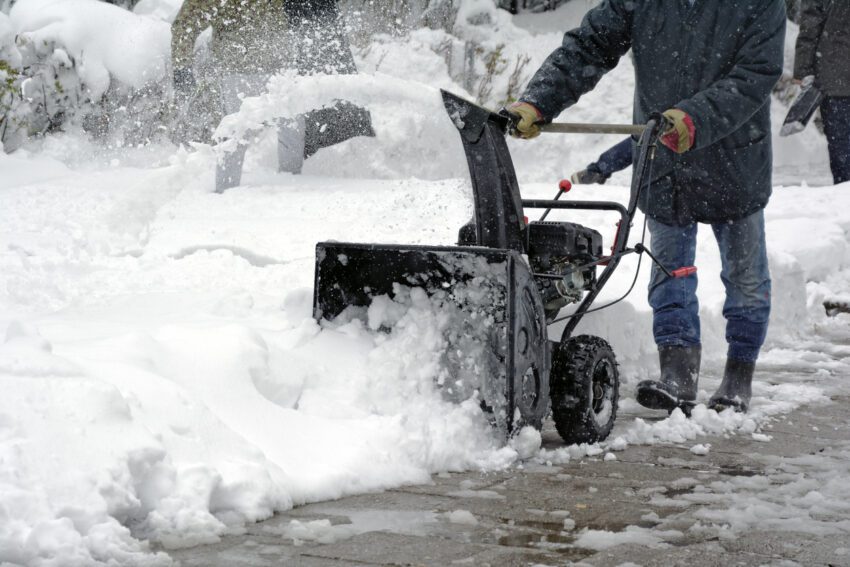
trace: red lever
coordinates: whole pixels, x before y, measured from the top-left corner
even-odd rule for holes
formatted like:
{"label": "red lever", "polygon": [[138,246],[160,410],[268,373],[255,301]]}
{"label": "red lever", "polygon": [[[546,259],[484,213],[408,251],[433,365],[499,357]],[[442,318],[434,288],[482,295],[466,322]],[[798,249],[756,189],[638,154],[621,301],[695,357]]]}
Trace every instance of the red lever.
{"label": "red lever", "polygon": [[572,185],[571,181],[567,179],[564,179],[559,182],[559,188],[562,192],[566,193],[570,191],[572,189]]}
{"label": "red lever", "polygon": [[684,267],[671,271],[672,276],[675,278],[684,278],[693,275],[697,273],[697,267],[693,266],[688,267]]}

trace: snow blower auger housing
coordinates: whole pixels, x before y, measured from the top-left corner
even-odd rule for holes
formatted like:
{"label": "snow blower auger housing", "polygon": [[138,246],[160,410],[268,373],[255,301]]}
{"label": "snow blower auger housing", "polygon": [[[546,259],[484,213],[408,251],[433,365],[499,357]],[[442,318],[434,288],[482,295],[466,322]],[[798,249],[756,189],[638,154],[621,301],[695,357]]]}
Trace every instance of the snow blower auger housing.
{"label": "snow blower auger housing", "polygon": [[[610,346],[602,338],[571,335],[624,255],[645,250],[627,248],[629,231],[643,181],[658,136],[659,120],[654,118],[644,127],[628,126],[630,133],[641,131],[640,149],[629,203],[558,200],[570,188],[563,184],[555,200],[522,200],[505,137],[512,124],[507,113],[495,113],[444,91],[442,100],[451,119],[459,131],[471,175],[475,213],[471,222],[460,228],[458,246],[415,246],[326,242],[317,244],[313,313],[317,320],[332,320],[345,312],[365,314],[379,296],[410,303],[420,289],[448,323],[443,330],[447,346],[443,362],[448,374],[439,380],[446,395],[462,401],[477,391],[494,424],[507,436],[528,424],[540,429],[551,409],[559,433],[567,443],[595,442],[608,436],[615,418],[619,386],[617,364]],[[604,254],[601,233],[574,223],[544,221],[551,209],[592,209],[619,212],[621,219],[611,254]],[[563,307],[577,303],[558,341],[549,340],[548,328]],[[525,209],[547,209],[540,221],[528,222],[524,215]]]}

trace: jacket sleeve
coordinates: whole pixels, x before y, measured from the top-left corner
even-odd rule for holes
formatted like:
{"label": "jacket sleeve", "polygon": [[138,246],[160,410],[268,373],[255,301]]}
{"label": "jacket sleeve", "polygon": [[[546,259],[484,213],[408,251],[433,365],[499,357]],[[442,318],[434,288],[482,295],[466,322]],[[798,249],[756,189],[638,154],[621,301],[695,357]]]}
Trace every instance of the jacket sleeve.
{"label": "jacket sleeve", "polygon": [[631,36],[634,0],[603,0],[599,5],[588,12],[579,27],[566,33],[562,45],[551,54],[532,78],[520,101],[532,104],[539,109],[545,120],[549,122],[562,111],[576,103],[580,96],[593,89],[603,75],[615,67],[620,59],[631,47]]}
{"label": "jacket sleeve", "polygon": [[206,0],[185,0],[172,25],[172,39],[171,43],[173,69],[191,68],[194,60],[194,46],[199,35],[212,23],[213,15],[210,8],[213,3]]}
{"label": "jacket sleeve", "polygon": [[707,147],[728,136],[740,128],[760,109],[769,102],[770,93],[783,72],[786,17],[785,0],[762,0],[747,25],[732,68],[726,75],[692,97],[674,105],[690,115],[694,122],[696,133],[694,149]]}
{"label": "jacket sleeve", "polygon": [[799,34],[796,45],[794,77],[801,80],[807,76],[815,74],[818,46],[826,21],[828,0],[803,0]]}

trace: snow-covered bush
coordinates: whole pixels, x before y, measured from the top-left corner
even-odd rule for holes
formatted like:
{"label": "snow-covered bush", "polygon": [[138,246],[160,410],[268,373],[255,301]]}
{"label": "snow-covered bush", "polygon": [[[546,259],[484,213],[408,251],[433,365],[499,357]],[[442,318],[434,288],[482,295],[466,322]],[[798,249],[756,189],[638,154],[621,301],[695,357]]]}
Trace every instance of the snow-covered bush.
{"label": "snow-covered bush", "polygon": [[53,41],[33,38],[25,34],[14,36],[12,19],[0,13],[0,141],[7,152],[17,148],[26,137],[54,131],[85,106],[87,99],[77,71],[77,61]]}
{"label": "snow-covered bush", "polygon": [[0,67],[3,78],[3,89],[0,94],[0,137],[7,152],[15,149],[26,137],[56,130],[74,121],[97,134],[115,136],[118,143],[138,143],[148,139],[156,132],[166,111],[163,81],[168,64],[170,37],[168,24],[153,18],[138,16],[124,9],[96,0],[66,0],[58,4],[49,0],[17,0],[8,16],[0,15]]}
{"label": "snow-covered bush", "polygon": [[11,23],[8,17],[0,11],[0,147],[2,147],[7,138],[12,136],[17,129],[17,123],[12,113],[18,102],[20,89],[21,57],[14,40],[14,35]]}
{"label": "snow-covered bush", "polygon": [[486,104],[497,105],[513,100],[530,74],[530,57],[516,48],[510,42],[530,37],[527,33],[515,27],[508,12],[498,8],[495,0],[392,0],[380,3],[367,0],[345,0],[342,5],[347,26],[363,58],[373,61],[375,52],[383,53],[398,41],[411,42],[430,50],[442,57],[451,80],[465,89],[469,95]]}

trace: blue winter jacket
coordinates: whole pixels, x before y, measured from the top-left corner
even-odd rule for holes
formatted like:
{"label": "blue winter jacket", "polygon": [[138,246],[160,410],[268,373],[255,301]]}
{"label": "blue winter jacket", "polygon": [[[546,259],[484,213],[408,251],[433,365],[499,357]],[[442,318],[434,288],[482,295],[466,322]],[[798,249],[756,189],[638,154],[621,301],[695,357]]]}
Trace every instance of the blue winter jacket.
{"label": "blue winter jacket", "polygon": [[692,7],[689,0],[605,0],[588,12],[579,28],[566,32],[562,45],[554,51],[534,76],[521,100],[536,105],[548,122],[589,92],[629,49],[633,49],[636,81],[634,112],[634,123],[645,123],[651,114],[676,107],[690,114],[696,127],[695,147],[681,156],[661,147],[653,164],[652,189],[643,193],[640,206],[646,213],[665,224],[682,225],[694,222],[717,222],[740,219],[762,209],[768,202],[772,185],[770,94],[782,72],[786,16],[784,0],[695,0]]}

